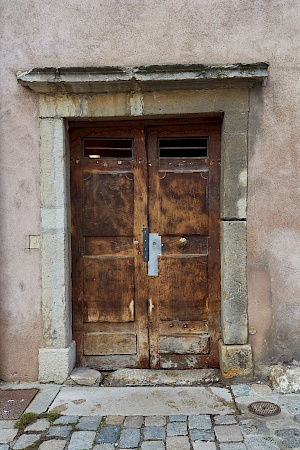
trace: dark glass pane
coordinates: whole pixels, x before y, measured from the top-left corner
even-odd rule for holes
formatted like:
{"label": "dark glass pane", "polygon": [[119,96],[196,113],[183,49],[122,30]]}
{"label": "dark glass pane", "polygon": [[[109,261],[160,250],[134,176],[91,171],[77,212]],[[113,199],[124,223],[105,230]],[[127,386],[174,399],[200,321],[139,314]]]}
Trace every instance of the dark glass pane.
{"label": "dark glass pane", "polygon": [[133,152],[133,139],[119,139],[85,138],[84,141],[84,157],[91,158],[113,157],[118,158],[132,158]]}
{"label": "dark glass pane", "polygon": [[207,138],[177,138],[173,139],[159,139],[159,154],[161,158],[202,158],[207,156]]}

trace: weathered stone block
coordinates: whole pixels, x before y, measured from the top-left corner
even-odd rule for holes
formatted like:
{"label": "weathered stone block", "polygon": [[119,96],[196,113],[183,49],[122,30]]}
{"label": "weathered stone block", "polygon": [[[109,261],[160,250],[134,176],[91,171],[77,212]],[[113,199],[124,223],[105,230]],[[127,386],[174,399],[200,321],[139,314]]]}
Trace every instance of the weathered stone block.
{"label": "weathered stone block", "polygon": [[293,365],[285,366],[281,365],[271,366],[269,374],[269,379],[272,384],[273,389],[280,393],[284,394],[289,393],[300,393],[300,365],[295,364]]}
{"label": "weathered stone block", "polygon": [[181,90],[172,92],[172,96],[168,91],[156,92],[143,92],[143,107],[144,105],[143,114],[146,115],[177,114],[202,113],[206,114],[211,112],[230,111],[247,111],[249,107],[248,104],[248,91],[245,89],[225,89],[210,89],[206,90],[190,90],[192,91]]}
{"label": "weathered stone block", "polygon": [[74,381],[75,384],[86,386],[92,386],[99,385],[103,378],[102,374],[98,371],[97,370],[83,367],[78,367],[80,368],[75,368],[72,372],[70,376],[70,379]]}
{"label": "weathered stone block", "polygon": [[143,369],[130,369],[127,368],[123,369],[119,369],[108,375],[104,382],[104,386],[112,386],[116,387],[127,386],[174,386],[178,385],[183,386],[188,386],[201,385],[211,383],[218,382],[220,377],[220,373],[218,369],[201,369],[181,370],[171,369],[165,370]]}
{"label": "weathered stone block", "polygon": [[43,232],[50,232],[54,230],[61,231],[66,231],[68,227],[67,220],[66,207],[59,207],[55,208],[50,206],[49,208],[45,206],[41,210],[41,225]]}
{"label": "weathered stone block", "polygon": [[130,110],[128,99],[128,93],[116,93],[112,94],[102,93],[103,94],[86,95],[82,96],[74,95],[60,95],[59,101],[56,96],[48,95],[40,95],[40,116],[45,118],[50,117],[104,117],[129,116]]}
{"label": "weathered stone block", "polygon": [[221,256],[222,260],[221,267],[221,292],[222,298],[221,315],[222,335],[223,343],[229,345],[246,344],[248,337],[247,295],[247,285],[246,262],[247,249],[246,238],[246,222],[236,221],[221,222]]}
{"label": "weathered stone block", "polygon": [[42,304],[45,347],[59,348],[63,348],[67,347],[71,339],[70,320],[70,280],[68,258],[68,236],[63,232],[45,233],[42,236],[41,246],[42,258]]}
{"label": "weathered stone block", "polygon": [[249,344],[243,345],[225,345],[221,340],[219,343],[219,347],[220,367],[224,378],[231,378],[238,377],[251,376],[253,372],[252,353],[251,347]]}
{"label": "weathered stone block", "polygon": [[[171,113],[175,114],[194,113],[204,113],[225,111],[232,112],[247,112],[249,108],[248,101],[248,89],[240,88],[242,89],[229,89],[193,90],[189,91],[183,90],[177,91],[173,91],[171,96],[167,91],[153,92],[143,92],[140,98],[138,110],[139,115],[159,115]],[[76,95],[60,95],[59,102],[56,96],[48,95],[41,95],[40,100],[40,117],[47,119],[50,117],[61,119],[61,117],[121,117],[135,115],[136,110],[132,102],[132,93],[119,93],[106,93],[80,96]],[[239,125],[238,123],[235,132],[239,132]]]}
{"label": "weathered stone block", "polygon": [[226,111],[223,121],[223,133],[229,133],[238,134],[242,133],[246,134],[247,133],[248,125],[248,111]]}
{"label": "weathered stone block", "polygon": [[75,343],[73,340],[69,347],[65,348],[56,349],[43,348],[39,350],[39,381],[45,383],[52,382],[59,383],[63,383],[67,378],[71,372],[75,364],[76,354],[76,350]]}
{"label": "weathered stone block", "polygon": [[63,207],[66,201],[67,193],[67,179],[66,162],[65,127],[64,120],[60,118],[48,118],[40,120],[40,127],[41,145],[40,149],[41,171],[41,204],[43,205],[58,207]]}
{"label": "weathered stone block", "polygon": [[246,219],[247,195],[247,133],[231,134],[223,133],[222,146],[222,162],[223,160],[221,179],[221,218],[230,220],[233,219]]}

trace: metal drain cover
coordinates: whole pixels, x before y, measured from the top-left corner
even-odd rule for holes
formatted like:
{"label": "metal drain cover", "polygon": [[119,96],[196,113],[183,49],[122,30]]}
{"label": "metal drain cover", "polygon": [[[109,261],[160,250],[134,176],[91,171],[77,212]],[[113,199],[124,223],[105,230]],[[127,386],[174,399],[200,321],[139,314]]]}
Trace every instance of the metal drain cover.
{"label": "metal drain cover", "polygon": [[281,408],[276,404],[271,402],[263,401],[260,401],[249,404],[248,407],[249,411],[254,414],[262,416],[272,416],[280,413],[281,412]]}
{"label": "metal drain cover", "polygon": [[19,390],[0,390],[0,420],[7,420],[18,419],[22,414],[38,392],[38,389],[27,389]]}

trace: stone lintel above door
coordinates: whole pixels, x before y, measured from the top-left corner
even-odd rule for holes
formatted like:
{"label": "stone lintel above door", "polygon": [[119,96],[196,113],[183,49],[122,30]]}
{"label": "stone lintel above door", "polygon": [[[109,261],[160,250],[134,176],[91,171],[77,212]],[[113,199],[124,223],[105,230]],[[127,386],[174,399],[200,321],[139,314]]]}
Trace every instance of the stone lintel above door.
{"label": "stone lintel above door", "polygon": [[242,63],[219,65],[189,64],[154,65],[131,67],[69,67],[47,68],[34,68],[28,71],[18,72],[17,77],[20,84],[42,94],[66,93],[71,94],[87,94],[113,92],[129,92],[138,91],[143,92],[167,90],[188,90],[245,87],[251,87],[265,81],[268,76],[268,65],[266,62]]}

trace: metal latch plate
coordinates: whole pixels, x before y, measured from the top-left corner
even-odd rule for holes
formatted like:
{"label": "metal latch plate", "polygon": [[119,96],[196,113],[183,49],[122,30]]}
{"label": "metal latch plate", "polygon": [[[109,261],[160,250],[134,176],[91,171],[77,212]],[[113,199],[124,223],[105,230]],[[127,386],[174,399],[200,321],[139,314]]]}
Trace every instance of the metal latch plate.
{"label": "metal latch plate", "polygon": [[149,233],[149,251],[148,272],[148,276],[158,276],[158,256],[162,256],[162,249],[161,236],[156,233]]}

